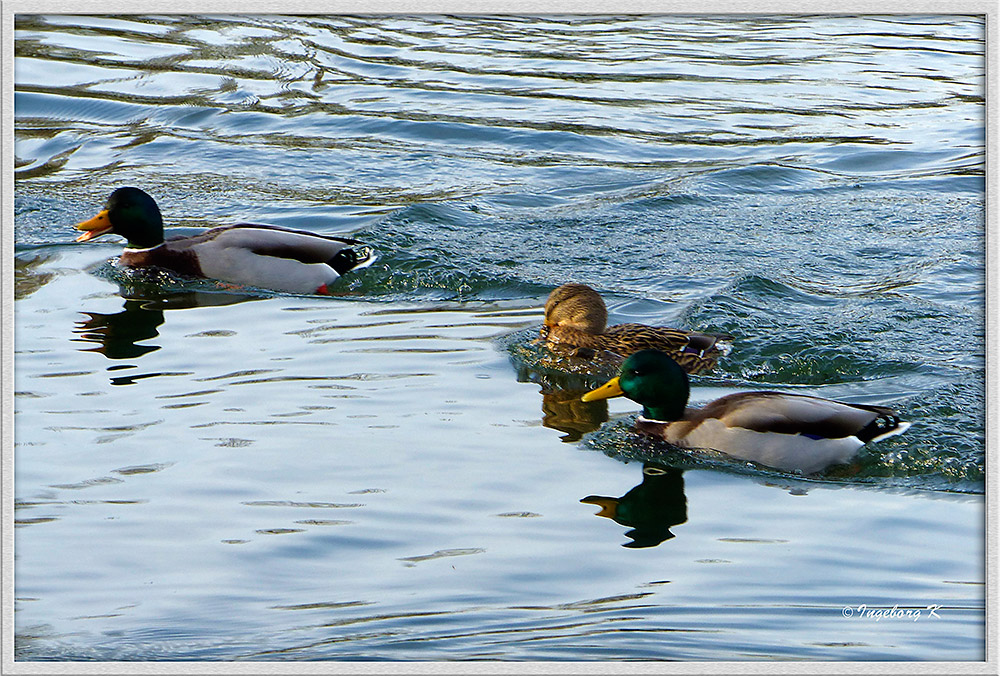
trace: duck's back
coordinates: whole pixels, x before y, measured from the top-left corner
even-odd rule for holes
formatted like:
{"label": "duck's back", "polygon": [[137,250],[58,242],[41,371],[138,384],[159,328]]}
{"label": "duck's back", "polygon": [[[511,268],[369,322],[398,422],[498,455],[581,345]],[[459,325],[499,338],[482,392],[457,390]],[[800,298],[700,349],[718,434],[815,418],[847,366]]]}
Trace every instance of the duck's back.
{"label": "duck's back", "polygon": [[173,237],[156,247],[141,250],[127,249],[121,256],[125,265],[162,267],[187,275],[209,278],[242,285],[295,293],[313,293],[341,276],[336,269],[338,254],[352,245],[360,243],[355,240],[263,225],[242,224],[214,228],[192,236]]}
{"label": "duck's back", "polygon": [[347,246],[360,243],[356,240],[272,226],[250,224],[217,227],[195,236],[178,240],[176,246],[206,251],[222,249],[240,249],[252,252],[257,255],[291,259],[307,264],[325,263]]}
{"label": "duck's back", "polygon": [[682,447],[710,449],[779,469],[810,473],[822,470],[832,464],[849,462],[863,445],[871,441],[902,432],[908,427],[891,409],[879,406],[856,405],[804,395],[764,391],[728,395],[712,402],[700,409],[689,409],[684,420],[673,422],[640,420],[638,427],[643,432],[657,436]]}
{"label": "duck's back", "polygon": [[714,367],[719,357],[725,353],[720,342],[731,337],[672,328],[629,323],[610,326],[597,339],[600,343],[600,348],[616,353],[624,357],[641,350],[649,349],[660,350],[668,354],[689,373],[696,374]]}

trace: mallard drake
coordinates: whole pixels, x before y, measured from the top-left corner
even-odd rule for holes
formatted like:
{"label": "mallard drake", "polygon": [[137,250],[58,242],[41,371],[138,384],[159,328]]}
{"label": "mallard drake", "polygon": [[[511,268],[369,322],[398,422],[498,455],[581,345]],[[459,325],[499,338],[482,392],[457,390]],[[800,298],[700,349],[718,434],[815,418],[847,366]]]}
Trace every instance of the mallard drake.
{"label": "mallard drake", "polygon": [[591,495],[581,499],[581,503],[597,505],[602,508],[596,514],[633,529],[624,534],[633,540],[622,546],[630,548],[652,547],[675,536],[669,528],[687,522],[687,506],[684,488],[683,472],[678,469],[651,463],[643,463],[642,482],[619,498]]}
{"label": "mallard drake", "polygon": [[644,407],[636,426],[637,430],[684,448],[712,449],[740,459],[747,460],[781,470],[815,473],[833,464],[849,462],[863,445],[904,432],[909,426],[891,409],[879,406],[844,403],[812,396],[768,391],[736,393],[719,398],[698,409],[687,408],[690,389],[687,374],[666,353],[646,349],[632,355],[623,362],[620,375],[582,397],[585,402],[625,395]]}
{"label": "mallard drake", "polygon": [[606,327],[607,309],[600,295],[592,288],[583,284],[570,283],[560,286],[550,293],[545,305],[545,318],[540,337],[551,345],[611,352],[623,358],[641,349],[656,349],[667,353],[689,373],[696,374],[712,369],[727,349],[720,341],[732,340],[730,336],[717,335],[664,327],[657,327],[634,323],[627,323]]}
{"label": "mallard drake", "polygon": [[330,294],[327,286],[349,271],[369,264],[374,259],[371,250],[356,240],[322,235],[272,226],[248,224],[218,227],[193,236],[165,239],[161,213],[154,199],[142,190],[132,187],[116,189],[109,197],[104,208],[95,217],[74,226],[83,232],[76,241],[83,242],[108,234],[119,234],[128,241],[119,261],[128,267],[159,267],[185,275],[284,292],[307,294]]}

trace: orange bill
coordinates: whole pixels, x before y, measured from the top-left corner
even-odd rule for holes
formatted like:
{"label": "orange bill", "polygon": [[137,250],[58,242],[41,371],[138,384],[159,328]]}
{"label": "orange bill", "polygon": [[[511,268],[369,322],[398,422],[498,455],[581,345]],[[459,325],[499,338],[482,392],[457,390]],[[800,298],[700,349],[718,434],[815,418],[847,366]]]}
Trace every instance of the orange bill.
{"label": "orange bill", "polygon": [[582,401],[587,402],[610,398],[625,395],[619,384],[619,378],[615,377],[597,389],[587,392],[581,397]]}
{"label": "orange bill", "polygon": [[74,226],[76,229],[84,231],[75,241],[82,242],[98,237],[111,231],[112,225],[109,220],[108,211],[105,209],[89,220],[82,222]]}

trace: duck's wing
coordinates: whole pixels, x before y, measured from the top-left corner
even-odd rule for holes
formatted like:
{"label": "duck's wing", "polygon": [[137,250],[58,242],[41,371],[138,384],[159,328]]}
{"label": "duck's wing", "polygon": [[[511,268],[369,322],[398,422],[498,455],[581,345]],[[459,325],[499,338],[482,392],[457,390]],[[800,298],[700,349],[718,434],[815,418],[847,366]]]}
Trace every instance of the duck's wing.
{"label": "duck's wing", "polygon": [[231,283],[293,293],[328,293],[326,287],[347,271],[366,265],[374,260],[373,251],[356,240],[268,226],[239,225],[215,228],[190,237],[173,238],[145,254],[151,264],[181,270],[176,261],[190,262],[182,271],[193,271],[196,275]]}
{"label": "duck's wing", "polygon": [[720,357],[728,353],[729,347],[725,342],[733,339],[729,335],[711,334],[672,328],[627,323],[611,326],[604,331],[602,348],[626,356],[631,353],[646,349],[653,349],[666,352],[688,373],[696,374],[713,368]]}
{"label": "duck's wing", "polygon": [[212,229],[192,239],[192,243],[211,244],[215,246],[244,249],[258,255],[297,260],[304,264],[327,263],[345,248],[362,244],[357,240],[271,226],[251,224],[241,224]]}
{"label": "duck's wing", "polygon": [[841,439],[853,437],[864,443],[902,432],[909,424],[902,421],[894,411],[887,407],[845,403],[811,396],[774,392],[752,392],[729,395],[716,400],[691,414],[687,419],[693,427],[710,419],[717,419],[729,428],[740,428],[757,432],[807,436],[814,439]]}
{"label": "duck's wing", "polygon": [[681,447],[716,450],[738,459],[747,460],[781,470],[809,473],[821,471],[831,465],[850,462],[858,450],[867,443],[903,432],[911,423],[901,421],[891,409],[878,406],[856,405],[808,396],[771,392],[755,392],[730,395],[714,401],[700,409],[689,409],[682,420],[670,422],[649,420],[641,417],[637,423],[638,431],[656,436]]}

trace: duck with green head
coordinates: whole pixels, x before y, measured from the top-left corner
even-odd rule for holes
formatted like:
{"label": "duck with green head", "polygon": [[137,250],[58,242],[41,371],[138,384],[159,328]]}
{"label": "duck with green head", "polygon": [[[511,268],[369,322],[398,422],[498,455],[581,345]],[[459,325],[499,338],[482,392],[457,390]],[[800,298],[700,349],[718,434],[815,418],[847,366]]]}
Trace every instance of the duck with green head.
{"label": "duck with green head", "polygon": [[119,262],[128,267],[159,267],[190,276],[214,279],[236,284],[292,293],[329,293],[328,285],[347,272],[370,264],[375,259],[371,250],[356,240],[264,225],[246,224],[217,227],[193,236],[165,238],[162,216],[154,198],[138,188],[124,187],[113,191],[104,208],[95,217],[74,226],[84,232],[76,240],[82,242],[108,234],[117,234],[128,240]]}
{"label": "duck with green head", "polygon": [[698,409],[687,408],[690,390],[687,375],[669,356],[659,351],[646,350],[635,353],[624,361],[620,375],[599,388],[583,395],[583,401],[589,401],[624,396],[644,406],[636,425],[638,431],[658,437],[678,447],[709,449],[780,470],[816,473],[831,465],[849,462],[865,444],[902,433],[911,425],[887,407],[845,403],[812,396],[770,391],[745,392],[723,396]]}

